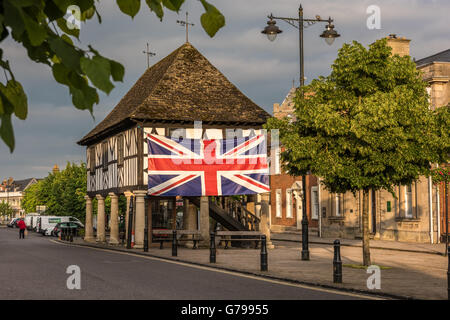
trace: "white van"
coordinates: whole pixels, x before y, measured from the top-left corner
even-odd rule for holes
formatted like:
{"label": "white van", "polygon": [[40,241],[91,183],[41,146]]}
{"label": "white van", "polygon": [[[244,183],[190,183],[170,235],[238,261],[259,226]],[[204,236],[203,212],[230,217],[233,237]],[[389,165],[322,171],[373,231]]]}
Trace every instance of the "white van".
{"label": "white van", "polygon": [[33,228],[33,221],[37,220],[38,213],[30,213],[26,215],[24,221],[28,230],[32,230]]}
{"label": "white van", "polygon": [[44,235],[50,236],[52,231],[57,224],[61,222],[68,222],[73,221],[78,222],[84,227],[81,222],[77,218],[70,216],[40,216],[39,215],[37,224],[36,231]]}

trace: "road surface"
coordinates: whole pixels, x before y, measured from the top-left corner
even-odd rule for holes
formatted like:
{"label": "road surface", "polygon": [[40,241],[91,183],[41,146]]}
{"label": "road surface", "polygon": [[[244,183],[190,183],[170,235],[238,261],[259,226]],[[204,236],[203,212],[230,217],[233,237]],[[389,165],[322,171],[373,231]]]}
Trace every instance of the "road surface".
{"label": "road surface", "polygon": [[[44,237],[30,231],[26,239],[19,239],[18,229],[2,228],[0,230],[0,299],[116,299],[215,300],[219,299],[230,300],[269,300],[287,299],[291,300],[314,299],[359,299],[364,297],[343,292],[312,288],[226,272],[214,269],[191,266],[134,255],[84,247],[70,246],[53,242],[51,237]],[[81,289],[68,290],[66,282],[69,276],[66,272],[69,265],[79,265]]]}

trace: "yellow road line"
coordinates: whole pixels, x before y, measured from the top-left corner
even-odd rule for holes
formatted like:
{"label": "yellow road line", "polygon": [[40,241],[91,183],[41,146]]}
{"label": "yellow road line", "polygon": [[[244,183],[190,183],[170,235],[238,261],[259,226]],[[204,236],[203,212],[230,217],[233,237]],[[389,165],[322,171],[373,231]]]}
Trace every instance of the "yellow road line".
{"label": "yellow road line", "polygon": [[253,275],[244,274],[237,272],[219,269],[217,268],[198,265],[167,259],[150,256],[146,256],[138,254],[108,249],[87,246],[67,243],[63,243],[53,240],[48,240],[54,243],[69,246],[73,246],[78,247],[87,248],[100,251],[109,252],[113,252],[121,254],[130,256],[143,258],[156,261],[165,262],[192,268],[222,273],[261,281],[288,286],[297,287],[312,290],[329,293],[349,296],[353,297],[369,299],[376,300],[384,300],[383,298],[367,295],[348,292],[330,289],[311,286],[296,283],[292,283],[284,281],[266,278]]}

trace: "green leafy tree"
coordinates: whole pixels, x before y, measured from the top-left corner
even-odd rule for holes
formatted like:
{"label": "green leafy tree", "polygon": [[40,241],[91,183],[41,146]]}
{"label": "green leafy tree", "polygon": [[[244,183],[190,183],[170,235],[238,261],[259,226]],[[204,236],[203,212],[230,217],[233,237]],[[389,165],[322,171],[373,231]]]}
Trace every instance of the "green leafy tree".
{"label": "green leafy tree", "polygon": [[269,119],[267,127],[271,129],[280,128],[280,142],[285,148],[282,157],[283,164],[290,174],[297,176],[310,172],[322,178],[322,182],[326,189],[333,193],[339,193],[363,191],[363,265],[370,265],[368,201],[369,191],[382,189],[390,191],[394,195],[394,186],[410,184],[422,175],[430,175],[430,163],[443,163],[448,156],[449,140],[442,139],[441,130],[447,130],[438,119],[436,112],[430,110],[425,83],[411,58],[406,56],[391,55],[391,48],[387,46],[386,39],[381,39],[370,45],[368,49],[356,41],[351,44],[346,44],[340,49],[329,76],[316,79],[309,85],[298,90],[295,100],[295,121]]}
{"label": "green leafy tree", "polygon": [[85,201],[84,196],[86,193],[86,168],[84,162],[79,165],[72,163],[68,163],[65,169],[60,172],[50,173],[46,178],[31,186],[26,190],[22,204],[26,212],[36,212],[36,205],[45,205],[47,208],[46,214],[60,216],[75,216],[83,222],[85,218]]}
{"label": "green leafy tree", "polygon": [[[124,67],[119,63],[104,57],[90,45],[83,49],[72,41],[79,40],[80,30],[73,21],[69,21],[64,18],[68,10],[79,21],[84,21],[92,19],[96,16],[100,24],[102,20],[94,0],[2,0],[0,4],[0,43],[11,37],[26,49],[29,57],[33,62],[46,64],[51,69],[54,79],[59,83],[68,87],[74,106],[79,109],[93,111],[93,105],[99,103],[98,89],[108,94],[114,87],[113,82],[122,81],[124,74]],[[14,76],[10,62],[3,57],[3,50],[0,48],[0,65],[4,70],[7,78],[5,83],[0,83],[0,116],[1,120],[0,137],[13,153],[15,143],[12,122],[13,115],[22,120],[27,119],[28,109],[27,97],[21,84]],[[226,23],[223,15],[212,5],[205,0],[200,0],[205,10],[201,17],[201,24],[208,35],[212,37]],[[164,10],[179,12],[184,0],[145,0],[146,5],[161,21],[164,15]],[[141,7],[141,0],[116,0],[117,5],[123,13],[133,18],[139,11]]]}
{"label": "green leafy tree", "polygon": [[39,205],[43,205],[42,201],[38,198],[38,191],[42,184],[42,180],[28,187],[24,192],[24,196],[21,203],[22,209],[27,213],[37,212],[36,211],[36,207]]}
{"label": "green leafy tree", "polygon": [[3,202],[0,202],[0,216],[6,217],[7,216],[12,216],[14,212],[12,208],[9,204],[10,203],[5,202],[1,201]]}

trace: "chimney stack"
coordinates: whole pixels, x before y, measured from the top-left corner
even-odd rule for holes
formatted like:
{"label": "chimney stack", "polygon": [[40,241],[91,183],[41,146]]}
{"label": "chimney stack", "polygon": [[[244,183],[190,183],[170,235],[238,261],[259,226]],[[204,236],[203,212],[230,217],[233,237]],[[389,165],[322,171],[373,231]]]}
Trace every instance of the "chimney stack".
{"label": "chimney stack", "polygon": [[398,54],[400,56],[410,55],[410,40],[403,37],[399,37],[398,38],[396,34],[391,34],[387,37],[387,45],[391,47],[392,49],[392,55]]}

